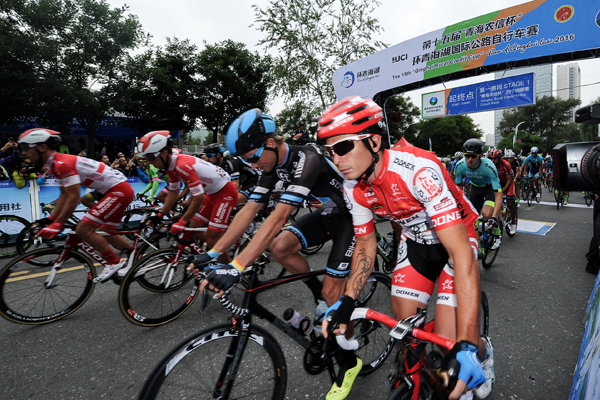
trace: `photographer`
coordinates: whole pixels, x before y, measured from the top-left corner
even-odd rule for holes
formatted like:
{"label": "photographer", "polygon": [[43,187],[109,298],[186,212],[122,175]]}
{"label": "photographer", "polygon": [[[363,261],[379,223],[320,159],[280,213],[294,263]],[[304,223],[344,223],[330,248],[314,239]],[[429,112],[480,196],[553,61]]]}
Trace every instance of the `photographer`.
{"label": "photographer", "polygon": [[20,167],[14,170],[12,174],[13,179],[17,188],[22,189],[25,185],[27,180],[33,180],[37,179],[37,174],[35,171],[35,165],[28,159],[24,159],[21,163]]}
{"label": "photographer", "polygon": [[119,153],[119,156],[112,165],[112,168],[116,169],[123,173],[127,177],[133,177],[138,176],[137,169],[132,159],[127,161],[125,157],[122,153]]}
{"label": "photographer", "polygon": [[9,138],[8,142],[0,148],[0,165],[8,171],[16,167],[19,161],[20,153],[18,149],[18,145],[13,138]]}

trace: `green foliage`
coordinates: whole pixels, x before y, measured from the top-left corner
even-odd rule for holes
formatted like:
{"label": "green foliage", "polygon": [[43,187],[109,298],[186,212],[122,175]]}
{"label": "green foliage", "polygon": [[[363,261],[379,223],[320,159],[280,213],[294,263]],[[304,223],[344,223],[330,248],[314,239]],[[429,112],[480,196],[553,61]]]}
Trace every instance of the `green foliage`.
{"label": "green foliage", "polygon": [[412,137],[407,134],[404,138],[412,144],[423,149],[429,150],[429,139],[431,139],[432,145],[432,149],[437,155],[442,156],[453,154],[457,151],[461,150],[465,141],[471,138],[481,138],[483,133],[479,127],[475,125],[472,118],[466,115],[422,120],[415,125],[416,136]]}
{"label": "green foliage", "polygon": [[258,108],[266,112],[268,89],[272,85],[271,70],[271,60],[268,56],[262,57],[247,50],[244,44],[228,40],[214,45],[206,44],[206,48],[199,54],[197,64],[197,72],[200,76],[192,107],[192,114],[213,133],[213,142],[217,142],[217,133],[225,131],[229,124],[242,113],[251,108]]}
{"label": "green foliage", "polygon": [[416,137],[416,122],[418,122],[420,114],[420,109],[412,103],[410,97],[405,97],[402,95],[396,95],[396,96],[389,98],[385,104],[389,134],[390,134],[392,145],[398,141],[401,137],[412,138]]}
{"label": "green foliage", "polygon": [[313,122],[313,118],[319,118],[321,114],[321,111],[319,107],[299,101],[298,101],[286,106],[275,118],[278,134],[286,137],[286,141],[291,144],[293,143],[292,139],[298,132],[300,124],[304,124],[306,129],[310,134],[313,139],[316,139],[317,123]]}
{"label": "green foliage", "polygon": [[385,47],[384,43],[372,40],[372,35],[382,31],[379,21],[371,16],[373,11],[380,3],[376,0],[271,0],[268,7],[264,8],[254,5],[256,27],[266,35],[259,43],[269,49],[275,49],[278,55],[273,60],[276,91],[291,101],[300,98],[312,102],[318,102],[323,110],[336,100],[331,78],[336,69]]}
{"label": "green foliage", "polygon": [[[539,147],[541,152],[547,153],[557,144],[573,136],[565,126],[572,120],[572,109],[576,107],[580,104],[580,100],[576,99],[563,100],[550,96],[545,96],[536,100],[536,104],[531,106],[505,110],[503,114],[503,119],[500,123],[498,128],[501,132],[502,136],[509,136],[514,130],[518,123],[525,121],[525,124],[521,125],[521,129],[532,135],[535,135],[543,139],[542,143]],[[521,139],[520,134],[516,138]]]}
{"label": "green foliage", "polygon": [[538,147],[540,149],[544,149],[545,143],[544,139],[542,137],[532,134],[531,134],[526,131],[519,130],[517,134],[517,138],[513,147],[513,142],[514,132],[513,132],[505,137],[497,144],[496,143],[496,148],[500,149],[503,151],[506,149],[512,149],[518,155],[523,149],[523,154],[527,154],[530,148],[534,146]]}

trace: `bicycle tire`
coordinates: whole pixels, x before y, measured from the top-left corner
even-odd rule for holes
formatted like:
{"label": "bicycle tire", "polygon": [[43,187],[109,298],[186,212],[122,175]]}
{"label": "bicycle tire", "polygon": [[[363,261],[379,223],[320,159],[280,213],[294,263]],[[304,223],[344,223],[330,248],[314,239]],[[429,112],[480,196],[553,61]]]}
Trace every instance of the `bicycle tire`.
{"label": "bicycle tire", "polygon": [[388,400],[411,400],[412,398],[412,387],[408,387],[410,386],[405,382],[401,382],[399,386],[395,389],[392,392],[388,398]]}
{"label": "bicycle tire", "polygon": [[547,185],[548,191],[551,192],[554,190],[553,181],[551,178],[549,181],[548,179]]}
{"label": "bicycle tire", "polygon": [[[393,350],[395,341],[389,334],[390,329],[386,326],[376,321],[364,320],[355,320],[354,327],[355,336],[359,341],[359,347],[355,354],[363,361],[363,367],[358,376],[368,375],[373,372],[381,366],[389,356]],[[368,279],[366,284],[357,300],[357,307],[367,307],[392,317],[394,316],[391,304],[391,290],[392,282],[391,277],[380,272],[374,272]]]}
{"label": "bicycle tire", "polygon": [[30,222],[23,218],[15,215],[0,215],[0,259],[12,257],[19,254],[17,244],[19,234],[31,224]]}
{"label": "bicycle tire", "polygon": [[[536,193],[535,200],[537,204],[538,202],[538,205],[541,201],[542,193],[541,186],[539,191],[538,192],[536,188]],[[539,194],[539,196],[536,195]]]}
{"label": "bicycle tire", "polygon": [[92,261],[81,253],[70,251],[61,268],[54,277],[52,287],[46,289],[45,282],[50,273],[54,263],[49,264],[46,259],[42,266],[31,263],[31,259],[46,257],[57,260],[62,248],[38,249],[17,257],[0,272],[0,315],[12,322],[29,325],[39,325],[56,321],[69,315],[81,307],[89,298],[93,291],[96,274]]}
{"label": "bicycle tire", "polygon": [[588,207],[592,205],[592,196],[590,192],[585,192],[584,198],[585,202]]}
{"label": "bicycle tire", "polygon": [[172,248],[175,243],[175,236],[166,233],[161,232],[161,233],[156,232],[147,237],[144,239],[150,243],[141,240],[140,239],[141,243],[136,251],[135,258],[135,262],[139,261],[144,257],[153,252],[162,249],[167,249]]}
{"label": "bicycle tire", "polygon": [[170,267],[172,283],[165,283],[165,279],[169,280],[166,269],[177,251],[172,249],[162,249],[151,253],[137,262],[125,276],[119,290],[119,308],[127,320],[137,325],[144,326],[158,326],[169,322],[181,316],[193,303],[199,288],[199,281],[185,269],[189,265],[183,256],[175,267]]}
{"label": "bicycle tire", "polygon": [[[495,235],[489,234],[486,242],[485,243],[485,249],[484,254],[482,260],[482,266],[486,269],[490,268],[493,264],[498,254],[500,247],[493,249],[492,248],[494,241]],[[500,235],[502,235],[502,230],[500,230]]]}
{"label": "bicycle tire", "polygon": [[[277,400],[284,399],[287,385],[287,369],[284,355],[277,341],[261,326],[251,325],[251,333],[241,355],[241,360],[235,377],[228,377],[225,365],[221,368],[220,362],[230,363],[239,343],[239,331],[233,328],[231,322],[210,327],[191,336],[174,348],[154,369],[142,388],[139,399],[143,400],[197,398],[224,398],[217,387],[220,381],[224,388],[228,383],[232,384],[230,398],[259,399],[268,399]],[[269,379],[259,380],[262,375]]]}

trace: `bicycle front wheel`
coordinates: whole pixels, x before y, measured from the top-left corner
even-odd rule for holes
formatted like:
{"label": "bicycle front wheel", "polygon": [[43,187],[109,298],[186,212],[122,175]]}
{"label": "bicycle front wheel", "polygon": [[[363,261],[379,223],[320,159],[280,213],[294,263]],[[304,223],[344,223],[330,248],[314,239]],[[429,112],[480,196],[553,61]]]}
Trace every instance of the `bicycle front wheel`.
{"label": "bicycle front wheel", "polygon": [[198,280],[186,270],[188,264],[185,255],[179,259],[177,263],[173,264],[177,251],[172,249],[162,249],[149,254],[137,262],[126,275],[119,290],[119,307],[126,319],[135,324],[143,326],[155,326],[164,324],[173,320],[181,315],[192,305],[199,286]]}
{"label": "bicycle front wheel", "polygon": [[26,228],[31,225],[28,221],[21,217],[13,215],[2,215],[0,218],[0,259],[12,257],[18,254],[17,243],[17,239],[20,233]]}
{"label": "bicycle front wheel", "polygon": [[[383,364],[394,348],[394,340],[389,334],[390,329],[386,326],[376,321],[366,320],[355,320],[354,328],[355,332],[354,336],[359,340],[359,347],[355,354],[363,361],[363,367],[359,375],[363,376],[372,373]],[[379,272],[374,272],[368,279],[357,301],[357,307],[367,307],[392,317],[394,316],[391,304],[391,286],[392,282],[390,276]]]}
{"label": "bicycle front wheel", "polygon": [[20,256],[7,265],[0,273],[0,315],[12,322],[23,324],[39,325],[62,319],[76,310],[84,304],[93,292],[96,273],[92,263],[88,258],[77,252],[70,252],[59,269],[53,268],[63,248],[45,248],[32,251]]}
{"label": "bicycle front wheel", "polygon": [[258,400],[269,399],[284,399],[287,381],[287,371],[284,355],[276,340],[263,328],[253,324],[235,373],[232,373],[234,357],[241,343],[238,330],[232,327],[231,322],[214,326],[204,330],[187,339],[175,348],[159,363],[146,381],[139,398],[141,400],[194,398],[195,399],[254,399]]}
{"label": "bicycle front wheel", "polygon": [[[485,245],[484,254],[482,261],[482,266],[486,269],[490,268],[494,262],[496,258],[499,251],[500,247],[493,249],[494,242],[498,236],[490,234],[484,244]],[[502,229],[501,234],[502,236]]]}

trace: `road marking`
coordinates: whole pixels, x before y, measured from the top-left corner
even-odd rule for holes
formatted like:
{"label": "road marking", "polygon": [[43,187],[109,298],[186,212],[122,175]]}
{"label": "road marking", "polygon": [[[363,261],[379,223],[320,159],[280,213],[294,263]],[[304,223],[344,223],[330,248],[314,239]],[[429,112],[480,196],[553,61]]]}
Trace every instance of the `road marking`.
{"label": "road marking", "polygon": [[534,234],[539,235],[544,235],[556,225],[555,223],[535,221],[530,220],[518,219],[518,227],[517,232]]}
{"label": "road marking", "polygon": [[[47,276],[50,274],[50,271],[46,272],[40,273],[19,277],[15,278],[10,278],[6,280],[7,284],[9,282],[22,281],[20,280],[30,279],[38,277]],[[76,266],[78,267],[64,268],[56,272],[58,273],[69,272],[75,270],[82,269],[85,267],[83,266]],[[18,274],[10,274],[10,276],[16,275],[20,275]]]}
{"label": "road marking", "polygon": [[[592,208],[590,205],[589,207],[584,204],[569,203],[568,205],[562,207],[584,208]],[[545,202],[541,201],[540,203],[536,203],[532,202],[532,206],[534,204],[548,205],[556,207],[557,203],[555,202]],[[526,203],[527,202],[523,203],[526,204]]]}

